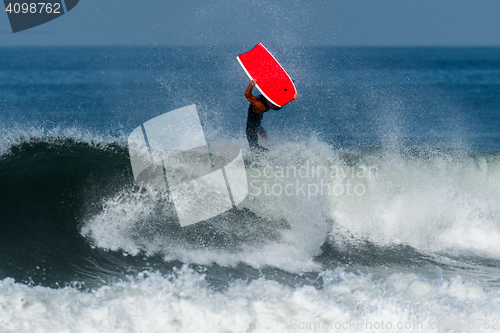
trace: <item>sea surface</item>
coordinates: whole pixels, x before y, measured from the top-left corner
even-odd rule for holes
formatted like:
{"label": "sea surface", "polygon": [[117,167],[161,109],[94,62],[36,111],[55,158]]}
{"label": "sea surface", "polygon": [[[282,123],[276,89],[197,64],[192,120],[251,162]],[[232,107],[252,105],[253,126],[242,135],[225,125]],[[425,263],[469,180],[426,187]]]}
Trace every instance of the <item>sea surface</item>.
{"label": "sea surface", "polygon": [[[266,45],[294,79],[300,98],[263,116],[269,139],[260,141],[270,151],[255,155],[249,150],[245,132],[248,103],[243,94],[249,81],[235,58],[253,47],[166,47],[0,48],[0,332],[468,332],[500,331],[500,83],[500,48],[375,48],[305,47],[294,45]],[[249,189],[248,197],[237,207],[213,219],[184,228],[178,227],[168,193],[140,188],[134,183],[127,141],[132,130],[160,114],[195,103],[208,141],[236,142],[243,150]]]}

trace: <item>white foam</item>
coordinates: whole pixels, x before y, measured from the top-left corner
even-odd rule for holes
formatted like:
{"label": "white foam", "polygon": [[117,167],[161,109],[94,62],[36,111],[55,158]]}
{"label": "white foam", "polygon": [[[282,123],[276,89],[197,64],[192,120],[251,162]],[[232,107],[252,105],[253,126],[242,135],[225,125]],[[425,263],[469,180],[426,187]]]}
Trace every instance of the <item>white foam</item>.
{"label": "white foam", "polygon": [[[0,281],[0,332],[28,332],[190,332],[321,332],[325,331],[402,332],[416,328],[419,332],[451,331],[456,332],[483,331],[486,319],[491,327],[498,322],[499,290],[485,287],[459,277],[449,280],[438,278],[430,279],[414,274],[394,274],[383,280],[375,281],[370,276],[347,273],[342,269],[321,272],[325,287],[319,289],[309,286],[292,288],[274,281],[261,278],[249,283],[239,280],[232,283],[223,292],[211,289],[203,276],[185,266],[172,276],[164,276],[158,273],[143,272],[128,280],[104,286],[92,291],[85,292],[69,287],[58,289],[20,284],[9,278]],[[444,325],[456,325],[453,329]]]}
{"label": "white foam", "polygon": [[500,259],[500,251],[495,244],[500,238],[500,195],[498,159],[490,156],[488,161],[483,157],[472,157],[464,153],[451,152],[445,153],[437,153],[424,157],[405,156],[394,151],[378,155],[367,156],[364,161],[378,168],[378,176],[361,180],[367,192],[361,196],[340,196],[331,201],[327,213],[336,223],[336,229],[332,237],[339,237],[346,232],[359,238],[364,238],[382,245],[395,244],[406,244],[425,252],[439,252],[453,254],[466,253]]}
{"label": "white foam", "polygon": [[[321,246],[329,236],[337,242],[367,240],[381,246],[400,244],[409,245],[425,253],[458,254],[465,253],[500,259],[500,251],[496,245],[500,235],[500,161],[495,157],[473,157],[465,153],[428,151],[421,156],[395,150],[375,151],[336,151],[313,138],[308,141],[297,143],[274,142],[275,147],[265,155],[247,160],[247,169],[250,195],[239,208],[247,208],[259,216],[270,221],[286,220],[292,230],[280,230],[280,240],[269,240],[257,246],[243,245],[236,252],[231,249],[194,248],[178,239],[172,239],[155,225],[147,226],[147,216],[154,211],[158,198],[151,194],[136,194],[127,189],[104,203],[104,210],[86,221],[82,232],[95,246],[112,251],[121,250],[133,255],[143,252],[147,254],[162,253],[166,260],[180,260],[187,263],[209,264],[215,262],[225,266],[233,266],[242,261],[256,268],[269,265],[297,273],[322,268],[313,258],[321,253]],[[342,194],[317,191],[325,184],[344,190]],[[281,176],[278,171],[288,167],[303,174]],[[286,184],[291,184],[291,195],[279,192]],[[255,195],[256,187],[252,187],[252,181],[259,181],[260,195]],[[318,175],[319,167],[325,167],[329,174]],[[264,181],[270,194],[264,194]],[[305,193],[297,191],[301,186]],[[333,176],[330,170],[337,170]]]}
{"label": "white foam", "polygon": [[[299,244],[303,238],[295,232],[287,230],[282,230],[284,241],[274,242],[268,241],[257,246],[242,244],[236,252],[233,248],[211,248],[195,247],[190,243],[169,234],[167,230],[161,228],[158,224],[167,223],[166,219],[172,218],[172,211],[162,211],[156,222],[150,224],[151,217],[155,212],[157,202],[163,200],[161,193],[147,192],[143,193],[124,191],[115,197],[106,201],[104,210],[86,222],[81,231],[83,235],[91,240],[93,245],[100,248],[113,251],[121,250],[132,255],[137,255],[140,251],[147,255],[162,254],[167,261],[178,260],[188,263],[209,264],[215,262],[223,266],[236,266],[239,262],[244,262],[256,268],[267,266],[272,266],[294,272],[313,271],[319,269],[319,265],[313,261],[313,255],[319,252],[309,253],[303,249],[308,243]],[[317,247],[321,246],[325,234],[324,232],[322,238],[318,243]]]}

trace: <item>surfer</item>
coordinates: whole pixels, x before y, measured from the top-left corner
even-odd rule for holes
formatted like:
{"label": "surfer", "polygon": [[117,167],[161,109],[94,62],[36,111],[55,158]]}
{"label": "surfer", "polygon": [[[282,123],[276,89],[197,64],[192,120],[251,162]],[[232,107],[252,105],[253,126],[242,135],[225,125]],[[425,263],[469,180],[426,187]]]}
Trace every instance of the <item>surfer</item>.
{"label": "surfer", "polygon": [[[252,89],[256,84],[256,80],[252,79],[245,92],[245,96],[250,103],[248,110],[248,114],[246,132],[248,142],[251,149],[263,152],[268,150],[258,144],[258,135],[265,139],[267,138],[266,130],[262,127],[261,123],[264,113],[271,109],[276,110],[280,110],[281,108],[267,100],[264,96],[260,95],[256,97],[252,95]],[[294,98],[298,99],[298,94],[295,94]]]}

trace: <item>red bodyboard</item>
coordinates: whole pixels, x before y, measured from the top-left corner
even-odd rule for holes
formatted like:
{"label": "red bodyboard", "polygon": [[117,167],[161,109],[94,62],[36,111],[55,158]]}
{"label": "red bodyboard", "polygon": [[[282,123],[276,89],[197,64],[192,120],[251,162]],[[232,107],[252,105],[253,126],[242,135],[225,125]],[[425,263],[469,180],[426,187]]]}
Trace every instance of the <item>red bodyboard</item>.
{"label": "red bodyboard", "polygon": [[257,82],[256,86],[267,100],[280,107],[293,100],[296,93],[294,83],[282,67],[263,45],[259,43],[251,50],[238,56],[237,59],[251,80],[256,78]]}

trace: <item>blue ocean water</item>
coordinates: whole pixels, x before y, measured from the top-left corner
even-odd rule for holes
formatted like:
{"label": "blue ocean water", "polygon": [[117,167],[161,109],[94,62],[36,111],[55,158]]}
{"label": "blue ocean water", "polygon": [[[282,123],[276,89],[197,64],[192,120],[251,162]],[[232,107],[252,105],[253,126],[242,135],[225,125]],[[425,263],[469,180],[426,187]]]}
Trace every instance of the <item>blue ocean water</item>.
{"label": "blue ocean water", "polygon": [[[260,143],[270,149],[266,154],[252,155],[245,138],[247,102],[243,94],[249,81],[235,58],[252,47],[204,47],[0,48],[0,332],[322,332],[487,331],[499,329],[500,232],[500,48],[283,48],[267,46],[294,79],[300,97],[278,111],[268,111],[262,120],[269,137]],[[135,186],[126,143],[131,130],[162,113],[195,103],[208,141],[230,141],[242,146],[250,188],[249,196],[239,207],[216,219],[187,228],[180,228],[172,220],[165,193],[146,191]]]}

